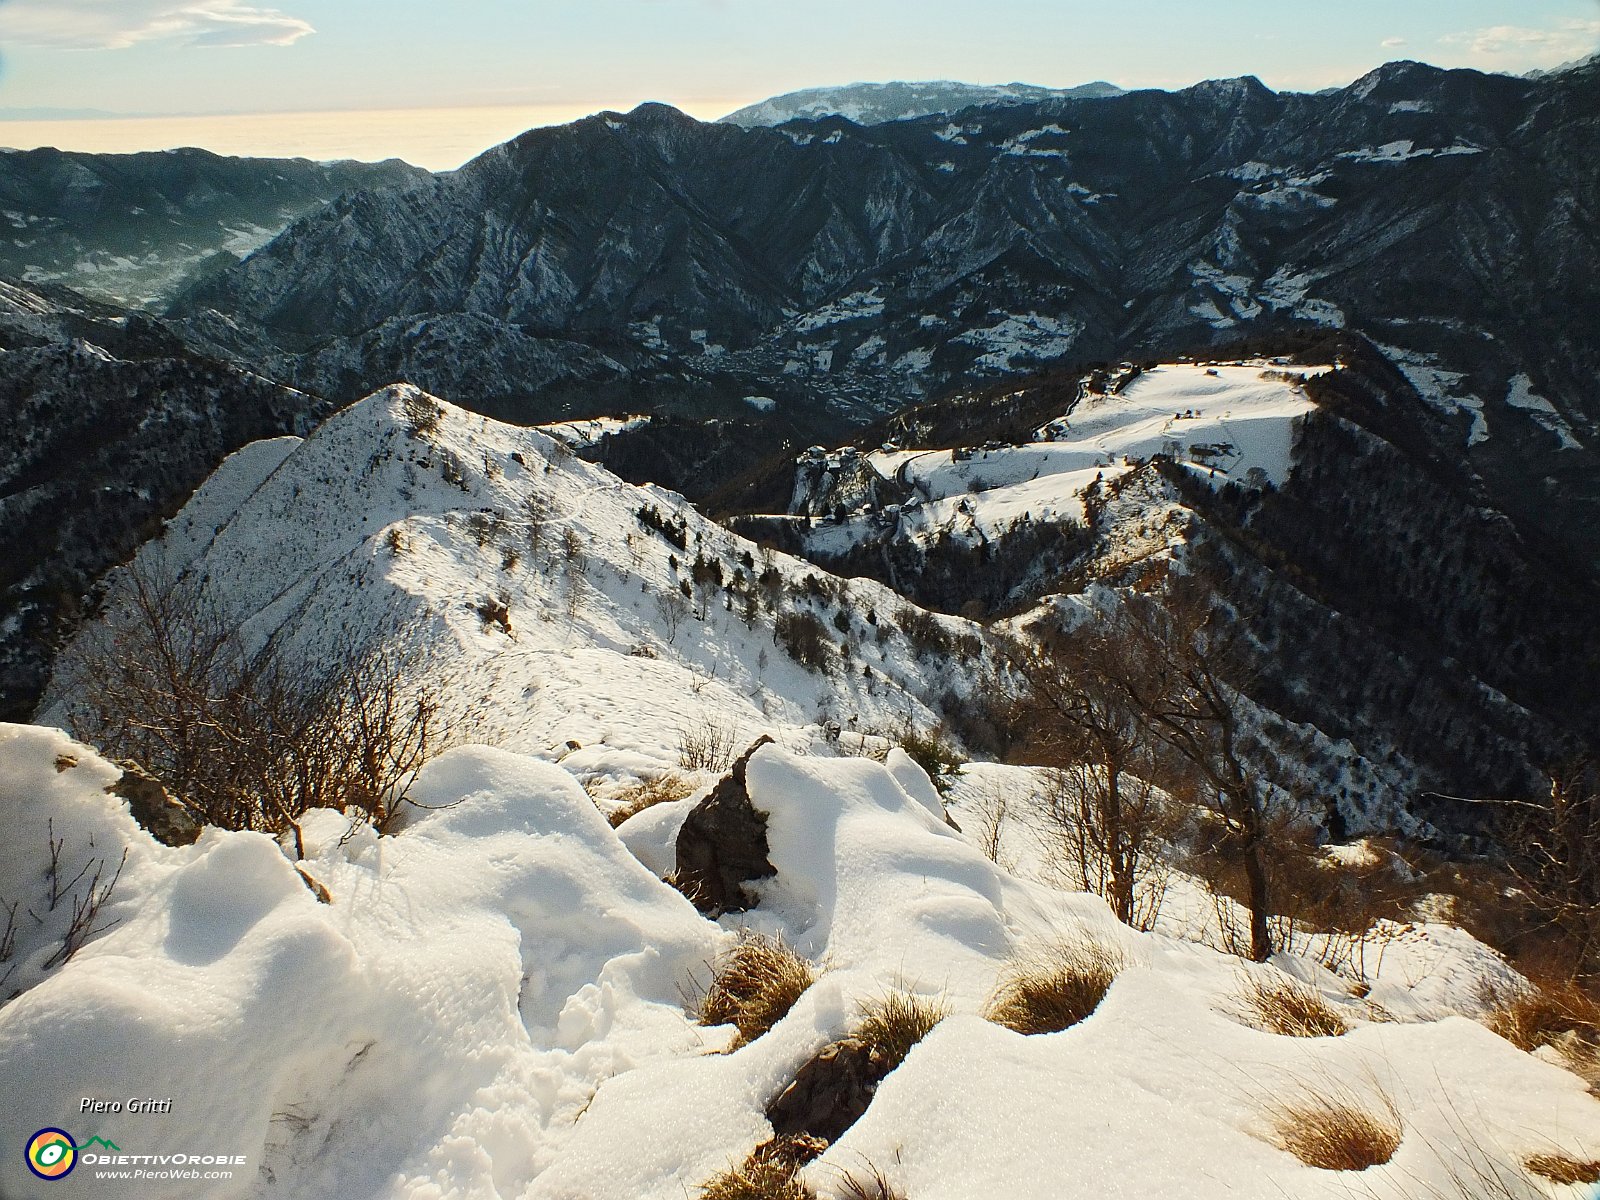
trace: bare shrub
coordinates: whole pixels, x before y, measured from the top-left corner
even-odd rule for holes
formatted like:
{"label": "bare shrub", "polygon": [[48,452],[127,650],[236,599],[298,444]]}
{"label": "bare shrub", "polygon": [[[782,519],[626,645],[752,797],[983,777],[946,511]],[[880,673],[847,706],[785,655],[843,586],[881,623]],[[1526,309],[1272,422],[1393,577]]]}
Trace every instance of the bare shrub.
{"label": "bare shrub", "polygon": [[738,749],[738,736],[734,728],[708,715],[691,727],[680,731],[678,740],[679,764],[685,770],[725,771],[732,765]]}
{"label": "bare shrub", "polygon": [[959,769],[963,759],[938,727],[921,732],[908,724],[898,738],[901,747],[927,774],[941,793],[949,787],[951,775]]}
{"label": "bare shrub", "polygon": [[1049,771],[1036,830],[1047,866],[1064,885],[1104,898],[1120,921],[1145,932],[1155,927],[1166,897],[1171,871],[1159,851],[1175,824],[1160,792],[1147,780],[1127,774],[1125,768],[1083,763]]}
{"label": "bare shrub", "polygon": [[402,402],[410,436],[419,439],[425,438],[437,430],[443,416],[443,411],[437,403],[425,394],[409,391],[403,398]]}
{"label": "bare shrub", "polygon": [[473,606],[486,633],[491,627],[497,627],[509,637],[513,631],[510,617],[509,594],[502,589],[497,595],[481,597]]}
{"label": "bare shrub", "polygon": [[1334,1171],[1360,1171],[1389,1162],[1401,1144],[1403,1129],[1398,1113],[1386,1099],[1375,1109],[1346,1098],[1307,1095],[1286,1102],[1273,1114],[1272,1124],[1275,1143],[1311,1167]]}
{"label": "bare shrub", "polygon": [[[1269,841],[1275,850],[1268,863],[1276,911],[1271,920],[1274,943],[1285,952],[1312,959],[1332,971],[1346,973],[1363,982],[1381,967],[1383,957],[1394,936],[1396,923],[1405,920],[1411,907],[1429,891],[1396,854],[1379,844],[1368,846],[1368,854],[1360,861],[1337,861],[1317,844],[1317,833],[1292,813],[1270,813]],[[1211,878],[1228,887],[1226,870],[1212,873]]]}
{"label": "bare shrub", "polygon": [[1572,978],[1600,974],[1600,761],[1581,760],[1552,775],[1548,795],[1539,799],[1506,806],[1504,841],[1508,851],[1508,862],[1521,891],[1552,935],[1558,938]]}
{"label": "bare shrub", "polygon": [[705,1026],[732,1024],[739,1030],[738,1046],[756,1040],[780,1021],[815,980],[816,973],[811,964],[780,939],[746,932],[735,945],[712,963],[712,981],[697,1006],[697,1020]]}
{"label": "bare shrub", "polygon": [[258,649],[248,649],[232,624],[189,584],[134,566],[119,578],[119,606],[101,629],[84,636],[65,654],[58,675],[76,701],[69,720],[75,737],[98,747],[110,758],[133,761],[168,787],[199,821],[224,828],[282,832],[312,807],[350,811],[383,827],[405,802],[418,770],[443,748],[438,699],[430,687],[409,682],[419,664],[405,653],[348,644],[327,655],[323,667],[292,654],[274,637]]}
{"label": "bare shrub", "polygon": [[942,997],[930,998],[917,995],[901,989],[895,989],[882,996],[864,1002],[860,1007],[861,1021],[853,1035],[873,1051],[879,1053],[887,1063],[887,1070],[892,1071],[902,1063],[912,1048],[950,1013],[949,1005]]}
{"label": "bare shrub", "polygon": [[971,809],[962,809],[963,825],[988,860],[1012,870],[1013,859],[1005,853],[1005,830],[1011,811],[1011,796],[1005,788],[988,783],[977,785]]}
{"label": "bare shrub", "polygon": [[1280,1035],[1307,1038],[1341,1036],[1350,1030],[1343,1016],[1310,987],[1281,974],[1263,976],[1251,974],[1243,977],[1240,1015],[1259,1029]]}
{"label": "bare shrub", "polygon": [[1090,941],[1061,947],[1052,952],[1021,960],[1011,967],[983,1012],[986,1019],[1026,1035],[1053,1033],[1070,1027],[1089,1017],[1099,1005],[1125,962],[1118,951],[1102,943]]}
{"label": "bare shrub", "polygon": [[694,785],[678,773],[668,772],[650,779],[642,780],[618,794],[616,798],[617,807],[609,813],[608,820],[613,828],[618,827],[631,817],[657,804],[674,802],[684,798],[693,792]]}
{"label": "bare shrub", "polygon": [[110,929],[116,921],[102,921],[101,911],[112,897],[126,863],[127,853],[126,848],[108,880],[105,875],[108,863],[104,860],[93,860],[93,874],[89,877],[84,892],[73,894],[71,919],[61,945],[44,965],[46,970],[69,962],[93,937]]}
{"label": "bare shrub", "polygon": [[669,590],[655,594],[653,603],[655,611],[668,644],[672,645],[690,614],[688,602],[679,592]]}
{"label": "bare shrub", "polygon": [[925,610],[909,605],[903,605],[895,616],[895,623],[919,656],[932,653],[937,654],[948,652],[952,645],[952,639],[939,619]]}

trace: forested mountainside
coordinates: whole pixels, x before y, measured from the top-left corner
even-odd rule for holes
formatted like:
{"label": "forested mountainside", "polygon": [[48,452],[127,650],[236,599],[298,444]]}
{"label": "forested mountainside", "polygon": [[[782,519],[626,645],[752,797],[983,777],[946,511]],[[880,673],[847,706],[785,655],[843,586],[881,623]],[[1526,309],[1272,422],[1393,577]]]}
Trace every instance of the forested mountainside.
{"label": "forested mountainside", "polygon": [[9,433],[0,448],[0,715],[17,719],[32,710],[56,645],[82,616],[92,583],[107,568],[123,560],[179,508],[226,454],[255,439],[304,430],[329,411],[327,404],[226,363],[195,354],[158,323],[59,289],[0,282],[0,419]]}
{"label": "forested mountainside", "polygon": [[[1174,547],[1251,631],[1250,694],[1293,726],[1316,730],[1343,748],[1288,751],[1344,775],[1349,752],[1366,765],[1372,789],[1488,796],[1536,790],[1541,771],[1592,746],[1600,721],[1600,686],[1575,664],[1600,657],[1594,582],[1535,522],[1521,523],[1496,506],[1487,485],[1461,461],[1450,421],[1421,401],[1408,379],[1371,345],[1340,334],[1275,361],[1137,366],[1079,376],[1045,375],[907,410],[836,451],[809,450],[787,466],[772,466],[710,501],[738,529],[770,538],[832,570],[881,579],[935,610],[992,618],[1023,612],[1046,597],[1099,585],[1134,589]],[[1341,799],[1352,822],[1374,802],[1358,788]]]}

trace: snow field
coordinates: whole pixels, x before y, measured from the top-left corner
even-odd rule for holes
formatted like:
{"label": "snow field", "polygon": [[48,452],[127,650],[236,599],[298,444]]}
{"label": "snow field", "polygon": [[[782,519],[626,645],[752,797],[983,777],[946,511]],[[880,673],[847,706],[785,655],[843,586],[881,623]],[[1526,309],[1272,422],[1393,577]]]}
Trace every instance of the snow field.
{"label": "snow field", "polygon": [[[1502,1162],[1554,1151],[1591,1157],[1600,1151],[1600,1108],[1576,1077],[1515,1049],[1463,1017],[1373,1024],[1336,978],[1285,959],[1355,1026],[1343,1038],[1297,1039],[1258,1032],[1230,1013],[1242,971],[1271,973],[1186,941],[1121,928],[1100,901],[1019,878],[990,862],[934,813],[932,786],[911,762],[803,757],[773,745],[755,753],[747,777],[753,804],[766,814],[776,874],[750,913],[711,923],[631,855],[567,771],[528,757],[473,746],[450,751],[423,772],[419,811],[396,836],[380,839],[327,811],[308,817],[306,869],[332,894],[320,905],[276,844],[260,835],[212,832],[182,851],[153,846],[102,789],[116,772],[57,732],[6,726],[4,802],[26,835],[43,819],[132,848],[116,925],[0,1012],[0,1101],[45,1123],[158,1150],[179,1138],[250,1155],[251,1169],[232,1186],[155,1184],[132,1195],[679,1199],[770,1136],[762,1112],[813,1053],[854,1026],[862,1002],[896,987],[944,997],[954,1013],[884,1083],[866,1116],[805,1173],[824,1196],[869,1162],[914,1197],[1107,1197],[1177,1189],[1196,1196],[1414,1197],[1449,1183],[1451,1149],[1470,1135]],[[788,937],[825,972],[771,1033],[725,1055],[731,1029],[697,1029],[684,1014],[681,998],[740,923]],[[1064,1033],[1022,1038],[977,1015],[1015,953],[1086,940],[1111,945],[1126,964],[1098,1011]],[[1394,1161],[1351,1178],[1307,1167],[1272,1143],[1277,1108],[1304,1091],[1394,1109],[1404,1133]],[[172,1118],[76,1117],[84,1094],[174,1096]],[[38,872],[42,849],[9,852],[0,885],[9,893]],[[21,1166],[7,1159],[0,1183],[14,1189]],[[59,1194],[94,1194],[75,1178]]]}

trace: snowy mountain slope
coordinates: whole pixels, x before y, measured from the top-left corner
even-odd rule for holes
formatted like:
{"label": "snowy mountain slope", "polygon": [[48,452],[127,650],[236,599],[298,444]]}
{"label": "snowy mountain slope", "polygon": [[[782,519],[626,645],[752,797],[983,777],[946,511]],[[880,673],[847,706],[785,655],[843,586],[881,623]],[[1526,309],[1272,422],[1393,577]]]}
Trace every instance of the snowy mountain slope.
{"label": "snowy mountain slope", "polygon": [[[675,765],[676,737],[710,723],[742,745],[771,730],[804,745],[830,727],[877,733],[933,727],[946,694],[960,696],[973,682],[951,677],[889,630],[904,601],[876,583],[834,581],[795,559],[762,551],[703,518],[671,492],[629,486],[543,432],[501,425],[438,401],[414,388],[398,385],[342,411],[303,441],[284,439],[252,445],[227,460],[138,560],[151,573],[204,579],[209,600],[256,641],[277,635],[313,663],[389,639],[425,648],[429,673],[472,734],[520,750],[539,753],[568,742],[661,757],[661,730],[673,731],[662,767]],[[795,662],[780,645],[774,622],[783,614],[808,614],[823,635],[822,672]],[[46,701],[47,720],[63,720],[71,698],[54,692]],[[957,638],[971,626],[947,620]]]}
{"label": "snowy mountain slope", "polygon": [[[768,815],[773,878],[742,923],[783,935],[829,968],[769,1034],[727,1054],[733,1029],[690,1025],[678,994],[731,937],[633,859],[568,773],[546,762],[485,748],[456,749],[425,769],[418,798],[434,808],[383,840],[327,811],[307,817],[303,869],[329,893],[320,904],[275,844],[261,835],[212,831],[182,850],[155,845],[105,791],[118,770],[52,730],[0,727],[0,811],[8,815],[0,887],[41,910],[47,838],[62,838],[68,854],[128,855],[104,929],[64,965],[45,966],[56,930],[27,928],[17,950],[31,987],[0,1009],[0,1095],[9,1110],[136,1153],[217,1152],[245,1157],[233,1180],[126,1182],[129,1196],[679,1200],[771,1136],[764,1110],[816,1051],[855,1027],[858,1005],[897,986],[943,999],[953,1012],[881,1085],[865,1116],[804,1173],[823,1197],[840,1197],[846,1173],[876,1168],[914,1200],[1027,1196],[1095,1200],[1123,1189],[1179,1188],[1191,1196],[1346,1197],[1347,1176],[1306,1166],[1274,1144],[1277,1113],[1299,1093],[1322,1093],[1393,1114],[1403,1134],[1393,1160],[1360,1176],[1365,1195],[1401,1200],[1471,1178],[1466,1162],[1527,1180],[1520,1164],[1537,1155],[1600,1156],[1600,1109],[1576,1076],[1511,1046],[1454,1011],[1477,1014],[1475,985],[1508,978],[1498,959],[1467,939],[1444,943],[1420,980],[1396,963],[1370,981],[1384,1014],[1351,997],[1349,983],[1289,955],[1257,968],[1184,939],[1127,931],[1097,901],[1008,875],[930,812],[915,767],[758,750],[747,772],[752,803]],[[1095,1014],[1066,1033],[1023,1038],[977,1017],[1014,955],[1065,942],[1110,946],[1125,965]],[[1308,980],[1353,1029],[1339,1038],[1292,1039],[1248,1028],[1237,1015],[1242,976],[1279,977],[1284,970]],[[106,1095],[173,1096],[171,1115],[82,1114],[84,1086]],[[93,1195],[93,1164],[84,1163],[51,1194]],[[10,1155],[0,1166],[7,1195],[27,1186],[22,1162]],[[1441,1006],[1439,976],[1463,981]]]}
{"label": "snowy mountain slope", "polygon": [[780,95],[740,109],[719,119],[724,123],[748,127],[780,125],[790,120],[840,116],[862,125],[957,112],[968,108],[1037,102],[1050,99],[1099,98],[1121,94],[1123,90],[1104,81],[1056,90],[1027,84],[977,85],[946,81],[920,82],[860,83],[836,87],[813,88]]}
{"label": "snowy mountain slope", "polygon": [[[1163,455],[1186,464],[1203,479],[1281,485],[1289,471],[1295,420],[1315,407],[1293,382],[1328,368],[1298,367],[1281,379],[1267,377],[1272,365],[1260,362],[1208,367],[1170,363],[1145,372],[1116,395],[1088,395],[1071,412],[1039,430],[1035,443],[944,451],[882,450],[866,455],[866,464],[881,480],[911,488],[910,510],[901,505],[897,535],[920,539],[947,528],[971,540],[996,536],[1021,518],[1085,520],[1084,492],[1098,481],[1112,486],[1139,461]],[[846,550],[854,528],[848,523],[815,530],[807,539],[807,549],[820,555]],[[828,508],[826,489],[804,501],[809,512]]]}
{"label": "snowy mountain slope", "polygon": [[[1244,617],[1257,651],[1250,694],[1280,728],[1284,760],[1317,778],[1332,828],[1414,830],[1413,797],[1432,788],[1453,795],[1499,795],[1537,786],[1538,770],[1589,743],[1597,709],[1592,682],[1565,664],[1599,652],[1591,620],[1593,588],[1563,579],[1561,559],[1534,538],[1519,536],[1449,449],[1462,414],[1431,411],[1376,351],[1348,341],[1322,348],[1340,369],[1287,360],[1183,363],[1093,373],[1079,380],[1050,376],[915,408],[871,430],[876,445],[807,450],[791,467],[787,514],[732,517],[733,528],[771,538],[832,570],[882,579],[929,608],[975,616],[1023,615],[1043,600],[1068,615],[1090,584],[1128,587],[1166,564],[1202,564],[1224,603]],[[974,445],[962,434],[1002,436]]]}

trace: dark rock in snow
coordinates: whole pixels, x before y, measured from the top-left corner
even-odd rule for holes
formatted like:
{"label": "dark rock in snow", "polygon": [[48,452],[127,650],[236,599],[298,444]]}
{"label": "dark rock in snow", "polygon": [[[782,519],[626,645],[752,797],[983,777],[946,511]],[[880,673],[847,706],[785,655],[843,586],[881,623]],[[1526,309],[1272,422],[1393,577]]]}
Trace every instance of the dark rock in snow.
{"label": "dark rock in snow", "polygon": [[131,814],[139,825],[158,841],[166,845],[176,847],[189,845],[198,840],[202,827],[182,804],[169,794],[162,783],[132,764],[127,764],[119,780],[108,789],[110,793],[128,801]]}
{"label": "dark rock in snow", "polygon": [[853,1037],[829,1045],[801,1068],[792,1084],[768,1107],[766,1114],[776,1136],[807,1134],[833,1143],[865,1113],[879,1084],[889,1071],[889,1062],[882,1052]]}
{"label": "dark rock in snow", "polygon": [[773,740],[763,735],[734,765],[729,774],[691,811],[678,835],[675,884],[701,911],[714,916],[731,911],[745,911],[756,903],[743,885],[777,874],[768,858],[769,846],[766,834],[767,817],[753,806],[745,782],[746,767],[755,751]]}

